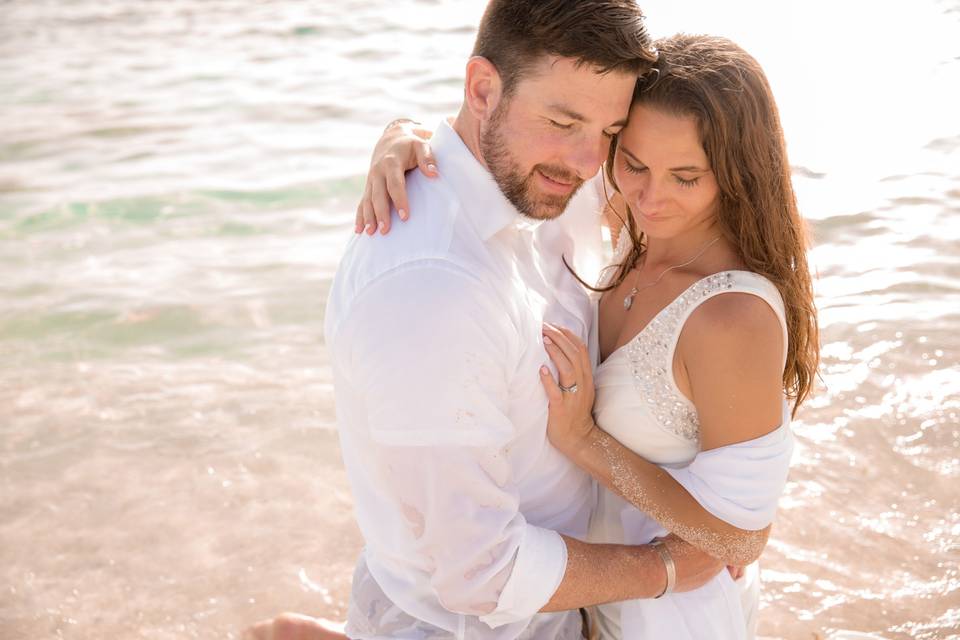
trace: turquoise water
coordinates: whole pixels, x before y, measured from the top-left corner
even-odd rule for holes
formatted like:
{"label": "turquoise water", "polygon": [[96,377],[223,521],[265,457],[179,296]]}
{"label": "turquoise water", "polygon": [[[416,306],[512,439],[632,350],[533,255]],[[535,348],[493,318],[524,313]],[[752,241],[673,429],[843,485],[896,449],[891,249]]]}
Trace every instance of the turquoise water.
{"label": "turquoise water", "polygon": [[[350,227],[371,145],[385,122],[403,114],[433,123],[458,106],[462,71],[482,2],[408,0],[329,3],[174,0],[167,2],[0,0],[0,355],[0,635],[4,638],[235,638],[249,622],[289,609],[342,618],[359,541],[336,445],[329,370],[321,336],[324,297]],[[910,4],[815,1],[785,8],[778,3],[671,4],[661,0],[645,4],[653,32],[704,31],[734,36],[764,63],[781,104],[801,205],[812,224],[824,347],[823,383],[795,425],[800,445],[764,566],[762,636],[795,639],[857,630],[888,638],[960,636],[960,357],[960,128],[956,119],[960,66],[960,4],[934,0]]]}

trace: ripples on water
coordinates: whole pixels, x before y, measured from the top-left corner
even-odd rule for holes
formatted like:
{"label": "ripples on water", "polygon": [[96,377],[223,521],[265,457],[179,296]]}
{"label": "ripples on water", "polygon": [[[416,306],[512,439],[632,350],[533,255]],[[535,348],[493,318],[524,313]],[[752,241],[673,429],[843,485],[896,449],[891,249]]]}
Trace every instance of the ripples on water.
{"label": "ripples on water", "polygon": [[[0,300],[0,637],[236,637],[245,623],[287,609],[343,617],[358,537],[336,445],[329,371],[321,342],[323,300],[350,223],[369,148],[384,122],[407,113],[433,121],[458,106],[461,72],[482,3],[414,0],[326,3],[175,0],[161,3],[0,1],[0,251],[4,266]],[[823,384],[796,424],[800,447],[764,567],[763,635],[799,639],[846,628],[893,638],[945,638],[960,634],[960,504],[956,488],[960,471],[960,130],[948,98],[960,83],[960,12],[956,3],[931,0],[908,7],[853,3],[832,7],[825,2],[793,9],[795,22],[841,33],[832,18],[847,10],[862,19],[847,40],[820,35],[820,52],[775,46],[791,27],[745,28],[744,12],[774,19],[767,5],[688,8],[646,2],[656,34],[683,28],[731,34],[761,58],[781,99],[802,207],[812,221],[824,345]],[[841,46],[860,66],[844,68]],[[905,40],[886,39],[903,25]]]}

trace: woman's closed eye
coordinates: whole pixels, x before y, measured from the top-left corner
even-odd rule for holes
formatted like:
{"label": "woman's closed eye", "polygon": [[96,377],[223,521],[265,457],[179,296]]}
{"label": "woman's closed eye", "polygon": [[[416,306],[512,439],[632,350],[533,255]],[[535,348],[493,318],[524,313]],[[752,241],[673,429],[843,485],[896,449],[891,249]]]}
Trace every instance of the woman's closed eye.
{"label": "woman's closed eye", "polygon": [[700,179],[700,177],[695,178],[691,179],[684,179],[674,174],[674,178],[681,187],[688,188],[696,186]]}
{"label": "woman's closed eye", "polygon": [[[624,158],[623,162],[625,170],[630,173],[635,174],[641,174],[648,171],[647,167],[643,165],[635,165]],[[673,178],[681,187],[687,188],[691,188],[697,185],[700,180],[700,177],[689,179],[685,179],[674,173]]]}
{"label": "woman's closed eye", "polygon": [[642,165],[634,165],[624,158],[623,162],[625,170],[633,174],[640,174],[647,171],[647,167]]}

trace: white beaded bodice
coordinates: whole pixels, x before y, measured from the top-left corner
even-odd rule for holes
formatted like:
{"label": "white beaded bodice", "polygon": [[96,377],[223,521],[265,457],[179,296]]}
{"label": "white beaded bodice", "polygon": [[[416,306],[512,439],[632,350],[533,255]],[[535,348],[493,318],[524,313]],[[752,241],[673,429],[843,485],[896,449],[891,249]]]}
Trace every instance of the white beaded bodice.
{"label": "white beaded bodice", "polygon": [[[780,319],[785,345],[787,336],[784,307],[778,288],[765,278],[747,271],[725,271],[707,277],[696,282],[666,306],[631,340],[611,353],[595,370],[596,397],[593,412],[597,424],[625,446],[649,461],[668,468],[686,467],[700,454],[700,424],[695,405],[678,389],[673,373],[673,360],[680,336],[687,319],[704,301],[725,293],[748,293],[764,299]],[[633,603],[611,603],[598,607],[598,623],[603,638],[623,638],[638,619],[681,620],[688,632],[684,637],[742,638],[744,630],[740,617],[755,610],[758,599],[757,565],[753,565],[748,579],[722,585],[715,581],[668,604],[654,615],[644,610],[638,613]],[[601,488],[590,525],[588,540],[595,543],[644,544],[667,533],[657,521],[637,509],[614,492]],[[688,630],[699,621],[707,621],[711,630],[699,635]],[[623,233],[613,262],[622,261],[626,253]],[[596,356],[598,351],[597,322],[590,340]],[[625,607],[628,627],[622,627],[621,607]],[[673,637],[662,633],[655,637]]]}
{"label": "white beaded bodice", "polygon": [[677,388],[672,373],[673,356],[682,324],[693,307],[716,292],[733,289],[733,272],[722,272],[699,281],[666,307],[636,336],[621,348],[625,350],[637,391],[643,396],[661,426],[687,440],[695,442],[699,440],[699,422],[697,413],[693,405]]}
{"label": "white beaded bodice", "polygon": [[[786,344],[786,326],[783,302],[778,290],[769,280],[755,273],[744,271],[724,271],[697,281],[658,313],[639,334],[613,352],[597,368],[595,378],[597,393],[594,413],[597,423],[626,446],[652,462],[668,465],[685,465],[693,459],[699,450],[700,425],[695,405],[678,389],[673,373],[673,359],[680,335],[687,318],[706,300],[724,293],[749,293],[760,297],[768,303],[780,319]],[[621,259],[625,252],[621,236],[621,243],[616,252]]]}

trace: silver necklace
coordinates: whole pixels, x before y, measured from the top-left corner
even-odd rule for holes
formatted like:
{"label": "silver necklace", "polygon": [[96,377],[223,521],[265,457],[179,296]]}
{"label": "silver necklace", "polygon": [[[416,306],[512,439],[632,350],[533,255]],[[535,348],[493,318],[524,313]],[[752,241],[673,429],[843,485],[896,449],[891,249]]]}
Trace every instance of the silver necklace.
{"label": "silver necklace", "polygon": [[691,264],[704,254],[708,249],[721,238],[717,236],[703,247],[693,258],[683,263],[671,266],[666,269],[660,274],[656,280],[649,284],[638,287],[640,272],[639,268],[633,287],[624,299],[623,304],[626,311],[630,310],[632,306],[634,298],[638,292],[654,286],[659,283],[668,272]]}

